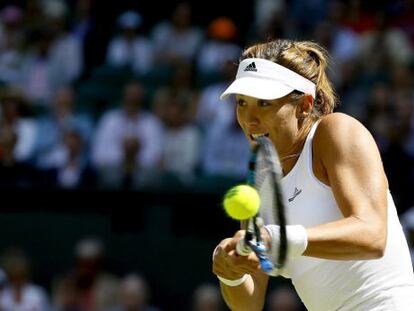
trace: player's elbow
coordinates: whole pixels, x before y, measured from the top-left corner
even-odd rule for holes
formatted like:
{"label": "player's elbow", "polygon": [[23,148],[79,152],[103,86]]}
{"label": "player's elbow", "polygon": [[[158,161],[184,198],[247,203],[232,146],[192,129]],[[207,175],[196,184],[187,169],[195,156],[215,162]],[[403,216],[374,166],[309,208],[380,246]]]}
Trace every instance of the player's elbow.
{"label": "player's elbow", "polygon": [[376,228],[371,236],[371,238],[368,247],[369,253],[371,258],[374,259],[378,259],[383,257],[385,252],[386,246],[387,236],[387,232],[386,228],[382,227],[380,228]]}
{"label": "player's elbow", "polygon": [[369,259],[379,259],[383,257],[385,252],[385,247],[384,247],[378,243],[378,245],[372,245],[369,249],[368,251],[369,255]]}
{"label": "player's elbow", "polygon": [[375,244],[377,244],[375,250],[374,254],[376,259],[382,258],[384,256],[386,247],[386,237],[380,240]]}
{"label": "player's elbow", "polygon": [[369,259],[378,259],[383,257],[385,252],[387,239],[387,220],[376,216],[372,214],[370,218],[366,218],[355,216],[358,220],[361,226],[361,231],[358,232],[356,237],[360,243],[359,243],[361,259],[371,260]]}

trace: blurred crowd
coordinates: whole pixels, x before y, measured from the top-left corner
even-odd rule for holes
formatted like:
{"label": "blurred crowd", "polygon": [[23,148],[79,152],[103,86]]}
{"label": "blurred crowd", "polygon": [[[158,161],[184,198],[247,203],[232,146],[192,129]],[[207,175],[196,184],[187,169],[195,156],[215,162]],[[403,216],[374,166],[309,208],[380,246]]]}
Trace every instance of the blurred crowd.
{"label": "blurred crowd", "polygon": [[[234,104],[218,103],[218,96],[234,74],[235,64],[242,48],[234,42],[238,34],[236,24],[225,16],[214,19],[206,31],[191,23],[192,6],[185,2],[178,4],[169,20],[159,21],[149,33],[141,33],[140,26],[145,17],[132,10],[121,12],[114,25],[113,37],[109,38],[104,63],[91,68],[85,64],[86,45],[83,40],[94,25],[92,0],[79,0],[71,11],[67,2],[57,0],[41,1],[26,1],[26,6],[8,5],[1,9],[0,48],[0,80],[1,84],[0,183],[1,187],[53,187],[73,189],[132,189],[149,186],[189,185],[200,176],[207,176],[239,179],[244,178],[249,147],[237,126],[234,116]],[[221,144],[221,138],[227,135],[226,144]]]}
{"label": "blurred crowd", "polygon": [[[0,258],[0,310],[9,311],[148,311],[162,311],[159,307],[153,304],[153,290],[144,275],[136,272],[132,272],[120,277],[106,269],[104,246],[100,240],[94,237],[85,237],[76,244],[74,251],[74,262],[72,267],[52,280],[51,289],[47,289],[33,282],[31,276],[31,264],[29,256],[21,249],[17,248],[5,249]],[[218,285],[208,282],[197,285],[186,303],[188,311],[221,311],[225,310]],[[266,299],[266,311],[304,311],[303,306],[291,285],[282,285],[272,288]]]}
{"label": "blurred crowd", "polygon": [[0,8],[0,187],[52,187],[74,189],[136,189],[140,187],[191,185],[204,178],[225,178],[241,180],[245,177],[249,147],[236,123],[232,99],[220,103],[219,96],[233,78],[242,49],[252,43],[274,38],[283,38],[315,40],[331,53],[331,68],[330,75],[340,99],[338,109],[357,118],[370,129],[380,148],[393,193],[401,213],[414,203],[410,190],[414,178],[413,93],[414,1],[402,0],[382,3],[356,0],[313,1],[291,0],[254,0],[254,13],[247,32],[240,34],[239,27],[230,17],[216,16],[205,26],[192,23],[192,2],[178,2],[168,19],[156,21],[144,31],[141,26],[147,17],[136,10],[127,9],[119,13],[107,42],[103,63],[97,64],[90,63],[91,33],[95,27],[94,10],[99,4],[92,0],[28,0],[23,6],[11,3]]}

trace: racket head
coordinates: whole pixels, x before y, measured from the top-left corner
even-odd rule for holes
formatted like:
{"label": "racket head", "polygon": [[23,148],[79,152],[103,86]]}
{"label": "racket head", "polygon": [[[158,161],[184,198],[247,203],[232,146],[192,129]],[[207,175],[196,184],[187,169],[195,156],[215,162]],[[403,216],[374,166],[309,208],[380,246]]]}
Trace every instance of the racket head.
{"label": "racket head", "polygon": [[[263,219],[264,225],[271,224],[279,225],[280,231],[280,241],[278,255],[274,260],[273,264],[278,269],[282,269],[286,262],[287,249],[286,224],[285,205],[284,205],[281,181],[283,174],[279,158],[276,150],[270,139],[266,137],[261,137],[256,139],[256,143],[252,150],[249,168],[248,183],[256,188],[260,196],[261,203],[258,216]],[[255,227],[256,217],[253,217],[249,224],[250,228]],[[261,233],[253,230],[256,235]],[[260,235],[255,237],[260,240]]]}

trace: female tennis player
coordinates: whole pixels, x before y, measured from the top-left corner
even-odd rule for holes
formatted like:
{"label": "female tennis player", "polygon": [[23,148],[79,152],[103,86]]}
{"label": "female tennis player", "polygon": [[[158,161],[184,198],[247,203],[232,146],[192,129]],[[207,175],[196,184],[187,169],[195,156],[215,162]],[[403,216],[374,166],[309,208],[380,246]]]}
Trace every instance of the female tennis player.
{"label": "female tennis player", "polygon": [[[287,215],[288,262],[281,274],[291,280],[307,309],[317,311],[350,310],[355,311],[414,310],[414,277],[407,245],[388,186],[378,149],[371,135],[363,125],[351,117],[340,113],[334,113],[335,95],[327,75],[327,54],[317,43],[277,40],[252,46],[243,52],[236,79],[221,96],[236,95],[238,122],[250,141],[261,135],[268,136],[278,151],[283,171],[282,186]],[[228,306],[233,310],[262,310],[269,276],[262,272],[255,254],[240,257],[235,250],[237,243],[244,236],[244,231],[238,231],[234,237],[222,240],[213,254],[213,272],[219,277],[223,296]],[[279,229],[274,225],[266,225],[262,235],[270,250],[270,255],[277,256]]]}

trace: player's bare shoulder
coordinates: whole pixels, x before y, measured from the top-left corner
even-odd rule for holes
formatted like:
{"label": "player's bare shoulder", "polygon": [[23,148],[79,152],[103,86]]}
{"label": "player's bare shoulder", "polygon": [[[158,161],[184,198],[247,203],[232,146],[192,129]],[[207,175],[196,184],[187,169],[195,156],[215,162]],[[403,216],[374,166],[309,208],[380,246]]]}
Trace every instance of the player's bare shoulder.
{"label": "player's bare shoulder", "polygon": [[332,113],[323,117],[320,122],[317,129],[315,135],[318,135],[332,137],[332,139],[338,138],[342,140],[343,139],[349,139],[353,135],[357,134],[358,137],[352,137],[356,138],[367,135],[371,136],[369,132],[362,123],[353,117],[343,113]]}
{"label": "player's bare shoulder", "polygon": [[319,123],[318,127],[315,133],[315,145],[321,144],[324,145],[328,143],[336,145],[340,145],[345,144],[349,146],[350,144],[359,143],[374,142],[373,137],[363,124],[351,116],[341,113],[333,113],[323,117]]}
{"label": "player's bare shoulder", "polygon": [[337,160],[342,157],[355,157],[371,155],[375,157],[379,156],[378,148],[372,136],[366,127],[353,117],[342,113],[333,113],[323,117],[319,124],[314,137],[313,147],[315,155],[327,159]]}

